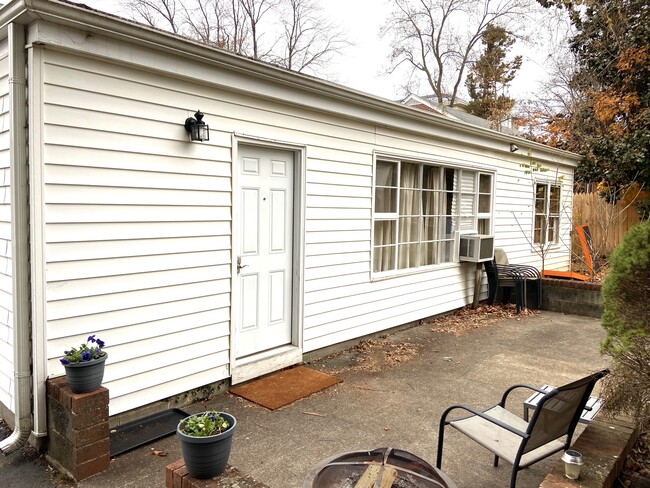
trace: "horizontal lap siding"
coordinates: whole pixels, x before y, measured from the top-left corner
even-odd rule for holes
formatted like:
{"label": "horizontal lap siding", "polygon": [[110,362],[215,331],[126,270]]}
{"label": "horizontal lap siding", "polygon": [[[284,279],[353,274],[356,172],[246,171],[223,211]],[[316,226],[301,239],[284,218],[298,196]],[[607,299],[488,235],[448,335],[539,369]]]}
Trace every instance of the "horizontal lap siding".
{"label": "horizontal lap siding", "polygon": [[383,128],[375,132],[374,143],[360,144],[356,152],[365,153],[365,158],[346,165],[339,163],[331,165],[319,158],[311,160],[307,176],[306,215],[304,349],[309,351],[397,326],[464,306],[473,296],[475,265],[446,265],[427,271],[371,281],[372,215],[372,191],[373,151],[427,159],[443,158],[448,162],[471,164],[485,163],[486,158],[458,147],[451,149],[445,142]]}
{"label": "horizontal lap siding", "polygon": [[13,348],[12,295],[11,218],[10,154],[9,153],[10,125],[9,100],[8,48],[6,39],[0,42],[0,402],[14,412],[14,387],[13,383],[14,371]]}
{"label": "horizontal lap siding", "polygon": [[[263,92],[275,93],[269,82],[254,96],[102,62],[46,50],[44,98],[45,247],[47,274],[48,352],[50,373],[61,373],[57,360],[62,350],[94,331],[110,345],[105,382],[111,391],[112,414],[228,376],[232,222],[231,142],[233,133],[305,147],[304,298],[303,324],[305,352],[458,308],[472,301],[475,264],[451,264],[424,271],[371,282],[373,152],[457,163],[497,171],[495,210],[497,242],[524,250],[526,242],[521,232],[512,231],[513,210],[532,223],[532,192],[520,187],[523,171],[515,161],[509,163],[494,154],[451,141],[416,135],[264,98]],[[190,109],[201,108],[211,129],[209,143],[188,143],[182,124]],[[219,72],[206,68],[206,79],[220,80]]]}
{"label": "horizontal lap siding", "polygon": [[188,143],[182,123],[189,107],[196,107],[198,102],[179,81],[153,77],[145,73],[47,51],[44,73],[44,144],[43,159],[46,278],[48,369],[50,375],[63,373],[58,359],[66,348],[83,342],[88,334],[95,333],[107,343],[109,356],[104,383],[111,392],[111,415],[228,377],[230,318],[231,192],[230,136],[213,128],[211,145]]}
{"label": "horizontal lap siding", "polygon": [[[511,263],[527,264],[542,268],[542,253],[544,257],[544,269],[569,269],[571,256],[571,239],[572,217],[570,209],[572,202],[573,176],[571,169],[565,166],[554,163],[541,163],[548,171],[531,175],[525,173],[526,169],[512,163],[508,164],[504,162],[498,174],[495,192],[495,246],[507,249],[508,258]],[[558,244],[542,252],[533,243],[534,196],[535,182],[557,181],[562,184],[560,225],[560,238]],[[532,158],[522,157],[520,161],[524,164],[529,164]]]}

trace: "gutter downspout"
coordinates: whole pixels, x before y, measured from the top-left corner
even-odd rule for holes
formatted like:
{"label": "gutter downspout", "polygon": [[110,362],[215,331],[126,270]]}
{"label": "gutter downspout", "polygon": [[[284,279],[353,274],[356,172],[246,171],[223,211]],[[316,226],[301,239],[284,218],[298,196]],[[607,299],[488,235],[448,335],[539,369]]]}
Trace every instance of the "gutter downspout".
{"label": "gutter downspout", "polygon": [[0,451],[7,455],[21,448],[28,440],[32,427],[31,382],[30,308],[29,219],[29,196],[27,154],[27,122],[25,32],[23,25],[12,22],[8,25],[9,60],[10,138],[12,247],[13,303],[13,328],[15,428],[12,434],[0,443]]}

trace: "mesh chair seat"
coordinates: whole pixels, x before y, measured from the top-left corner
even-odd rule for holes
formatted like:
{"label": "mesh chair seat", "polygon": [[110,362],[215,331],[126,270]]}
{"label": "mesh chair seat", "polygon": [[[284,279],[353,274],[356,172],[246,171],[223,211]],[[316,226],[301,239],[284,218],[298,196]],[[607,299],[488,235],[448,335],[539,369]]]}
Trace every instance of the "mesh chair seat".
{"label": "mesh chair seat", "polygon": [[[501,458],[514,465],[518,451],[522,442],[522,436],[511,432],[479,416],[473,416],[449,422],[449,424]],[[529,466],[550,455],[563,449],[565,442],[554,440],[522,455],[519,465],[523,467]],[[528,423],[509,411],[497,405],[483,412],[487,415],[510,426],[524,434],[528,427]]]}
{"label": "mesh chair seat", "polygon": [[[449,425],[461,432],[485,448],[494,453],[494,467],[501,458],[512,464],[510,488],[515,488],[517,475],[519,471],[553,454],[569,447],[577,423],[596,382],[607,374],[609,370],[602,370],[573,382],[548,391],[526,384],[516,384],[506,390],[498,404],[484,411],[480,411],[466,405],[459,404],[453,405],[445,410],[440,418],[436,467],[441,469],[445,427]],[[506,409],[506,401],[510,392],[520,388],[529,389],[543,394],[534,408],[532,417],[528,423]],[[464,416],[458,419],[448,420],[448,415],[457,411],[464,411]]]}

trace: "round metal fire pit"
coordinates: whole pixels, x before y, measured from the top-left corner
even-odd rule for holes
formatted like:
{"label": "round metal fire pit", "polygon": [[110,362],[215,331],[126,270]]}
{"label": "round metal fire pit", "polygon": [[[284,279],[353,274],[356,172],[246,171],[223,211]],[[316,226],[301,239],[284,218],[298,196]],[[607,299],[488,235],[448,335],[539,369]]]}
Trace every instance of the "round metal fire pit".
{"label": "round metal fire pit", "polygon": [[303,488],[354,488],[363,477],[362,486],[379,486],[379,481],[388,479],[392,481],[391,488],[457,488],[455,484],[441,471],[432,466],[420,458],[406,451],[390,448],[381,448],[371,451],[355,451],[336,455],[321,462],[310,471],[303,483]]}

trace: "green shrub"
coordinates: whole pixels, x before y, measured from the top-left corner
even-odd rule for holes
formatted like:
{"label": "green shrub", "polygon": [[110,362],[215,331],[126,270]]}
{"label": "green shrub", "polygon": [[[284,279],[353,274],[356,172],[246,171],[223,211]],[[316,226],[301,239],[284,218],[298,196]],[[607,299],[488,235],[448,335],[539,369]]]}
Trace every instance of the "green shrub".
{"label": "green shrub", "polygon": [[650,222],[643,222],[629,230],[610,258],[611,267],[602,289],[604,312],[601,323],[608,334],[601,344],[601,351],[613,358],[612,372],[604,381],[603,394],[607,411],[611,414],[624,413],[632,415],[641,426],[650,425]]}

